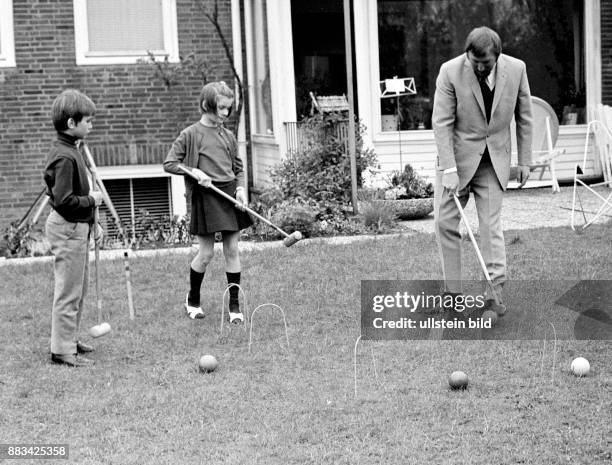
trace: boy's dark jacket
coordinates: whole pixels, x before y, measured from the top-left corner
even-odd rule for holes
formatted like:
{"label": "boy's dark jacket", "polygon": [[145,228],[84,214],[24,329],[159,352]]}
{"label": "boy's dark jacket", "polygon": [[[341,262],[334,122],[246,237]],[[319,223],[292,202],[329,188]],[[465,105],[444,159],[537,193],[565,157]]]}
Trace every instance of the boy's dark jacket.
{"label": "boy's dark jacket", "polygon": [[83,158],[76,146],[77,139],[63,133],[58,133],[58,138],[54,143],[48,155],[44,175],[44,180],[47,186],[47,194],[50,198],[50,204],[64,219],[70,222],[80,222],[93,223],[95,202],[94,198],[89,195],[90,187]]}

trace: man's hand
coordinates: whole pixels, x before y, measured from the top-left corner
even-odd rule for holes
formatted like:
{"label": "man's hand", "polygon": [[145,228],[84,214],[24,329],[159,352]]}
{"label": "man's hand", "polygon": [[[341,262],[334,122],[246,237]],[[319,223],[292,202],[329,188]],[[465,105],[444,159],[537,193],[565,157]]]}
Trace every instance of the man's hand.
{"label": "man's hand", "polygon": [[529,166],[525,165],[520,165],[518,166],[517,175],[517,182],[519,182],[519,188],[523,187],[527,181],[530,175],[530,170]]}
{"label": "man's hand", "polygon": [[449,192],[449,197],[456,193],[459,185],[459,178],[457,172],[453,172],[451,173],[447,173],[443,175],[442,182],[443,187]]}
{"label": "man's hand", "polygon": [[94,202],[95,206],[98,206],[102,204],[103,200],[103,196],[101,191],[93,190],[92,189],[89,193],[90,196],[94,198]]}
{"label": "man's hand", "polygon": [[97,245],[102,245],[103,240],[104,236],[104,231],[102,227],[99,223],[95,223],[94,228],[94,240]]}
{"label": "man's hand", "polygon": [[235,194],[236,200],[241,204],[235,206],[241,210],[241,211],[245,211],[245,208],[247,204],[247,201],[245,191],[243,187],[238,187]]}
{"label": "man's hand", "polygon": [[198,184],[202,186],[207,188],[211,186],[212,182],[211,178],[205,173],[199,169],[197,168],[193,168],[192,167],[191,172],[197,179]]}

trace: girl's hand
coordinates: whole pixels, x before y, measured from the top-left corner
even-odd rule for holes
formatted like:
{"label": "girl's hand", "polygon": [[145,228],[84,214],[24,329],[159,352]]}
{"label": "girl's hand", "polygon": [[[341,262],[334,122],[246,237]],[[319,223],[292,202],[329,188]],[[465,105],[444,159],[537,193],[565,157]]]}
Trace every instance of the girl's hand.
{"label": "girl's hand", "polygon": [[207,188],[211,186],[212,182],[211,178],[205,173],[197,168],[192,168],[191,171],[192,173],[197,179],[198,184],[202,186]]}
{"label": "girl's hand", "polygon": [[243,187],[238,187],[236,191],[235,197],[236,199],[240,204],[235,206],[244,212],[247,204],[247,201],[245,191]]}

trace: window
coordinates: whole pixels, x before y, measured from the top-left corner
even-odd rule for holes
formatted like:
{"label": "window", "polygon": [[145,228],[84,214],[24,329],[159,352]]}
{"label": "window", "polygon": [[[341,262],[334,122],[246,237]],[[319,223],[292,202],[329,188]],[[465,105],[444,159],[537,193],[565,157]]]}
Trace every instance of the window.
{"label": "window", "polygon": [[255,133],[262,135],[273,135],[272,105],[271,94],[269,59],[266,5],[266,0],[254,0],[251,12],[251,17],[253,38],[251,50],[251,55],[253,58],[251,75],[253,91],[253,102],[251,106],[254,120]]}
{"label": "window", "polygon": [[380,80],[394,78],[414,77],[417,94],[381,99],[382,130],[398,130],[431,129],[431,116],[436,78],[441,64],[463,52],[465,39],[472,28],[487,25],[498,32],[502,40],[503,53],[525,60],[532,94],[545,100],[554,108],[562,124],[584,123],[585,84],[583,28],[584,6],[583,0],[399,0],[378,0],[378,19]]}
{"label": "window", "polygon": [[139,59],[147,58],[147,51],[153,52],[157,58],[177,62],[179,61],[176,14],[176,0],[74,0],[75,39],[76,61],[78,65],[115,64],[137,63]]}
{"label": "window", "polygon": [[13,17],[13,7],[12,0],[0,0],[0,67],[16,67],[14,44]]}
{"label": "window", "polygon": [[[142,210],[146,210],[154,219],[160,219],[166,216],[172,217],[170,185],[169,176],[150,178],[118,179],[110,179],[104,180],[104,185],[121,220],[122,225],[132,240],[142,232],[142,225],[138,222],[142,217]],[[101,206],[101,222],[107,234],[114,235],[118,232],[112,216],[106,205]]]}

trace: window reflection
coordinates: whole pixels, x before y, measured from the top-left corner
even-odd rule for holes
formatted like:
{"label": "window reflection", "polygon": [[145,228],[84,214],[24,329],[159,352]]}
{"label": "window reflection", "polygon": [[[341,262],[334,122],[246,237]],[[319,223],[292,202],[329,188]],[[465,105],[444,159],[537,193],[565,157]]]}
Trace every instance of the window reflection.
{"label": "window reflection", "polygon": [[522,59],[526,64],[532,94],[546,100],[554,109],[563,125],[584,123],[585,91],[583,25],[583,0],[378,0],[378,17],[380,81],[395,76],[415,78],[417,94],[381,100],[382,131],[431,129],[431,115],[436,78],[441,64],[463,52],[465,39],[472,28],[486,25],[496,30],[502,38],[503,53]]}

